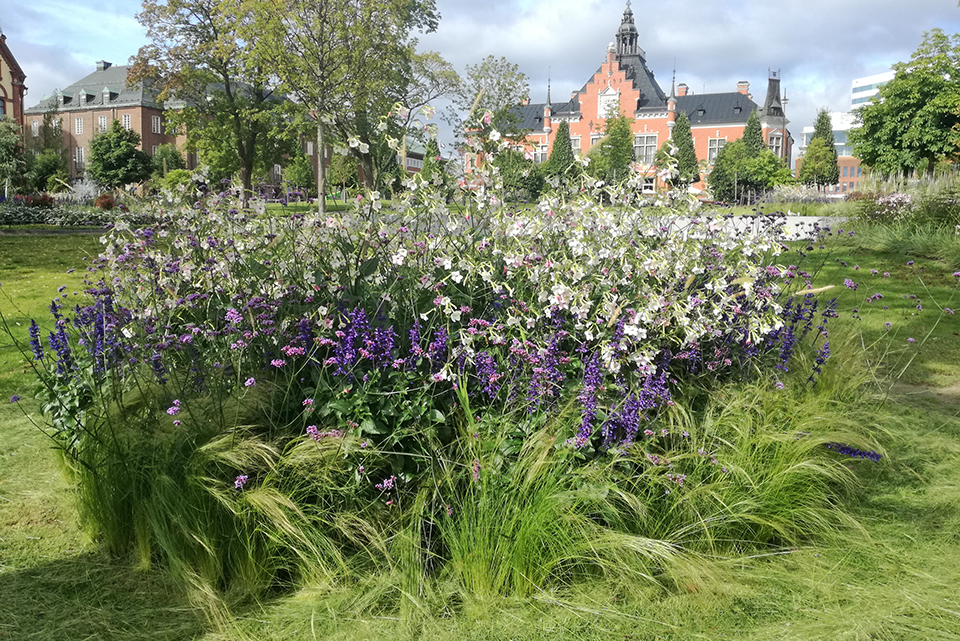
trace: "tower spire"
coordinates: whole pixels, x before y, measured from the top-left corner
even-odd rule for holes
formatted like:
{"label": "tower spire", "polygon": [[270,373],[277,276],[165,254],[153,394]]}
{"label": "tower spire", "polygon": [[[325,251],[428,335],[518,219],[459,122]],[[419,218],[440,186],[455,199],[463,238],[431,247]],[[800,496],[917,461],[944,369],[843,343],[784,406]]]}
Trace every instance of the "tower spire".
{"label": "tower spire", "polygon": [[548,67],[548,83],[546,103],[548,107],[552,106],[551,99],[551,69],[552,68]]}

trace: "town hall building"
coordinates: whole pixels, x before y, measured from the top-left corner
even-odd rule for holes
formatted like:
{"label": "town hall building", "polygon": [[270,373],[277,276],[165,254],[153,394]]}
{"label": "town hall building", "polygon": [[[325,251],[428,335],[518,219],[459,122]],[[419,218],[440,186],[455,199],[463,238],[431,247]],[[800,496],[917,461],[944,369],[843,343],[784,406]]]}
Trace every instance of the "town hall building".
{"label": "town hall building", "polygon": [[689,119],[697,158],[711,166],[716,156],[726,143],[741,138],[751,112],[757,110],[760,117],[764,140],[773,153],[789,163],[793,140],[787,128],[788,121],[784,111],[786,100],[781,98],[779,72],[770,73],[763,104],[754,103],[747,81],[738,82],[736,90],[730,92],[695,94],[683,83],[671,87],[669,95],[664,92],[647,66],[645,52],[638,44],[639,36],[629,0],[614,41],[608,48],[606,59],[591,79],[564,104],[552,104],[548,88],[547,103],[519,105],[515,111],[521,120],[520,127],[527,132],[525,146],[537,162],[546,162],[552,149],[558,124],[563,120],[568,123],[574,153],[586,154],[604,135],[606,115],[616,108],[632,121],[635,158],[646,169],[644,191],[654,191],[657,187],[655,172],[652,167],[657,149],[671,138],[677,115],[684,112]]}

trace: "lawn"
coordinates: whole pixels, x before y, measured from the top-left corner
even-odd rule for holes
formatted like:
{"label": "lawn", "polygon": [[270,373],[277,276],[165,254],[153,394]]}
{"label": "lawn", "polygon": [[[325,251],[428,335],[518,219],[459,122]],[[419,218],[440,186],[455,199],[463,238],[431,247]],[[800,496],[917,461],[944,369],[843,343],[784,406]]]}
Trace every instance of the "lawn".
{"label": "lawn", "polygon": [[[376,607],[377,599],[391,602],[390,582],[372,576],[367,584],[352,586],[312,584],[295,593],[279,593],[259,603],[235,603],[229,611],[206,608],[196,593],[189,598],[157,567],[140,567],[133,558],[110,558],[85,536],[73,505],[73,490],[63,479],[51,442],[32,424],[37,418],[29,365],[8,336],[0,337],[0,612],[0,640],[161,639],[451,639],[960,639],[960,607],[956,590],[960,576],[960,318],[943,310],[960,306],[955,265],[928,253],[877,251],[846,239],[810,253],[810,260],[824,265],[812,278],[813,287],[834,286],[841,313],[832,334],[837,354],[880,366],[874,404],[853,414],[882,432],[885,455],[880,463],[852,461],[865,481],[863,493],[843,499],[862,529],[844,528],[835,539],[755,557],[711,561],[697,579],[653,587],[648,583],[583,582],[567,589],[537,593],[529,599],[483,599],[467,603],[399,596],[402,607]],[[31,317],[45,324],[47,306],[62,285],[69,301],[81,287],[84,266],[100,247],[96,235],[0,235],[0,311],[22,349]],[[16,404],[4,400],[15,394],[24,398]],[[884,298],[866,303],[877,292]]]}

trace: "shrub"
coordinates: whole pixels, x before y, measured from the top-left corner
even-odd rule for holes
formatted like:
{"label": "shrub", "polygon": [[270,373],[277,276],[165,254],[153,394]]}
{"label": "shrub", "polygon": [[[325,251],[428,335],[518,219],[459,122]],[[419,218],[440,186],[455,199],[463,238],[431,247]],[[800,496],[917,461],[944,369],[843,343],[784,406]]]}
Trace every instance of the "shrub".
{"label": "shrub", "polygon": [[107,192],[98,196],[95,202],[95,206],[99,209],[105,211],[109,211],[113,208],[115,204],[114,197],[112,193]]}
{"label": "shrub", "polygon": [[[30,337],[52,433],[76,475],[86,521],[113,553],[137,550],[145,562],[160,557],[183,577],[223,589],[258,592],[314,573],[332,577],[360,568],[403,567],[418,582],[424,573],[454,577],[467,593],[522,593],[578,573],[621,571],[652,578],[685,554],[790,543],[828,528],[832,487],[851,478],[822,443],[842,440],[862,448],[873,442],[854,428],[821,419],[799,443],[778,387],[800,394],[821,373],[830,350],[825,329],[834,305],[801,290],[809,273],[782,263],[781,219],[769,216],[738,239],[719,234],[715,220],[697,220],[681,233],[664,233],[661,216],[691,211],[680,194],[672,210],[640,197],[636,175],[622,188],[600,190],[588,179],[581,195],[554,196],[528,211],[505,210],[489,163],[478,169],[463,213],[447,211],[444,197],[421,180],[387,206],[374,191],[358,199],[353,210],[327,216],[266,217],[262,201],[242,210],[235,194],[208,195],[197,207],[157,212],[158,220],[137,229],[121,220],[112,228],[83,299],[64,295],[51,306],[56,328],[44,341],[34,324]],[[711,402],[724,381],[750,381],[770,395],[748,424],[724,419],[727,403]],[[786,487],[790,501],[775,499]]]}

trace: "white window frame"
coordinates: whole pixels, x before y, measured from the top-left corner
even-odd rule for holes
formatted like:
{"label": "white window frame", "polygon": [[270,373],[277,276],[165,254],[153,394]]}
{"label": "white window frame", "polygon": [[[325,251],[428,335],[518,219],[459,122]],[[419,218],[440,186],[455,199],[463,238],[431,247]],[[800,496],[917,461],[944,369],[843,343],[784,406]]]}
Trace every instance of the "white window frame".
{"label": "white window frame", "polygon": [[581,136],[570,136],[571,147],[575,155],[579,156],[581,149]]}
{"label": "white window frame", "polygon": [[778,132],[771,132],[768,137],[768,147],[779,159],[782,155],[783,147],[783,135]]}
{"label": "white window frame", "polygon": [[727,140],[726,138],[710,138],[708,141],[708,152],[707,159],[709,163],[713,163],[718,155],[725,145]]}
{"label": "white window frame", "polygon": [[592,149],[600,139],[602,139],[603,135],[602,133],[590,133],[590,148]]}
{"label": "white window frame", "polygon": [[75,148],[74,157],[75,169],[77,173],[83,172],[84,166],[84,149],[81,145]]}
{"label": "white window frame", "polygon": [[132,119],[130,114],[122,114],[122,125],[125,130],[130,130],[132,127]]}
{"label": "white window frame", "polygon": [[102,133],[106,131],[108,127],[107,116],[101,114],[98,118],[98,133]]}
{"label": "white window frame", "polygon": [[306,144],[306,155],[311,156],[315,155],[314,154],[314,145],[312,141],[307,141]]}
{"label": "white window frame", "polygon": [[533,161],[537,164],[541,164],[547,161],[549,156],[549,148],[548,144],[537,144],[534,148],[534,156]]}
{"label": "white window frame", "polygon": [[75,135],[83,135],[84,130],[83,123],[83,118],[78,116],[75,120]]}
{"label": "white window frame", "polygon": [[40,122],[37,120],[32,120],[31,123],[31,133],[33,137],[38,137],[39,135]]}
{"label": "white window frame", "polygon": [[152,124],[152,133],[157,134],[162,134],[161,121],[161,117],[158,115],[153,115],[151,120]]}
{"label": "white window frame", "polygon": [[658,135],[655,133],[643,132],[634,135],[634,145],[633,147],[635,159],[648,165],[652,165],[656,155],[658,139]]}

